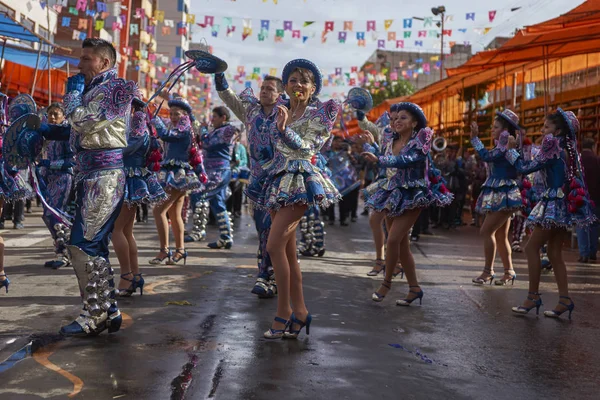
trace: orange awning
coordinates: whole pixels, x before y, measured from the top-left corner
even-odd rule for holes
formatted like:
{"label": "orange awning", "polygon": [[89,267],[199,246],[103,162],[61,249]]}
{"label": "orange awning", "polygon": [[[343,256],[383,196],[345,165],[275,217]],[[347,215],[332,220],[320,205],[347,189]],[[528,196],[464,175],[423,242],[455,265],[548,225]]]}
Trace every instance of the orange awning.
{"label": "orange awning", "polygon": [[476,71],[500,67],[507,65],[562,58],[575,55],[597,52],[600,47],[600,1],[588,1],[560,17],[531,26],[519,31],[517,35],[498,49],[479,52],[462,66],[446,70],[449,77]]}

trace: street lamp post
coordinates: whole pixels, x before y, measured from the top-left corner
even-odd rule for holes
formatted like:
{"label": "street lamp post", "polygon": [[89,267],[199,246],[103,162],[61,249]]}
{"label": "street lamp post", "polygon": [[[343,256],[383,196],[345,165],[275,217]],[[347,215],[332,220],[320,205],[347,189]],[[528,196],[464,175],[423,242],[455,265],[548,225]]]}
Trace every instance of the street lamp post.
{"label": "street lamp post", "polygon": [[436,16],[440,15],[441,19],[441,36],[440,34],[441,39],[440,60],[440,80],[443,79],[444,57],[444,31],[445,13],[446,11],[445,6],[438,6],[431,9],[432,13]]}

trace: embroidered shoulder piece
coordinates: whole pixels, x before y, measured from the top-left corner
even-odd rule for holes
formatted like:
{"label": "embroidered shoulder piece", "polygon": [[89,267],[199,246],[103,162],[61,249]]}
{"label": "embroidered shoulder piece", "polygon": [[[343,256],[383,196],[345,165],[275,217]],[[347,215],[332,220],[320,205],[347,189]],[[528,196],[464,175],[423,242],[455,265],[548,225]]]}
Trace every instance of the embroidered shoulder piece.
{"label": "embroidered shoulder piece", "polygon": [[559,158],[562,150],[559,139],[555,137],[551,134],[549,134],[544,137],[541,148],[538,154],[538,158],[545,160],[549,160],[553,158]]}
{"label": "embroidered shoulder piece", "polygon": [[520,155],[517,150],[513,149],[509,149],[505,154],[505,158],[509,161],[511,165],[514,165],[519,157],[520,157]]}
{"label": "embroidered shoulder piece", "polygon": [[510,136],[509,132],[505,131],[503,131],[500,135],[498,139],[496,141],[496,148],[505,153],[508,148],[508,141]]}
{"label": "embroidered shoulder piece", "polygon": [[191,123],[190,119],[188,115],[183,115],[180,119],[174,129],[180,132],[186,132],[191,130]]}
{"label": "embroidered shoulder piece", "polygon": [[259,105],[259,101],[256,97],[252,89],[253,88],[246,88],[245,90],[241,92],[239,96],[240,100],[244,103],[245,106],[255,105]]}
{"label": "embroidered shoulder piece", "polygon": [[471,139],[471,142],[473,147],[476,151],[480,151],[484,149],[485,147],[481,141],[478,137],[475,137]]}
{"label": "embroidered shoulder piece", "polygon": [[82,106],[82,96],[80,92],[76,91],[73,91],[66,94],[63,99],[63,103],[65,108],[65,114],[68,116],[74,112],[76,108]]}
{"label": "embroidered shoulder piece", "polygon": [[94,99],[100,93],[104,94],[101,106],[104,111],[104,114],[107,120],[112,120],[126,116],[130,111],[130,105],[137,90],[137,85],[132,81],[126,81],[120,78],[111,79],[104,83],[97,86],[94,90]]}
{"label": "embroidered shoulder piece", "polygon": [[389,126],[391,121],[389,113],[386,111],[376,120],[375,124],[380,128],[385,128]]}
{"label": "embroidered shoulder piece", "polygon": [[312,120],[316,119],[325,125],[328,131],[332,129],[335,122],[337,118],[338,113],[341,107],[341,103],[335,99],[331,99],[324,103],[317,100],[314,104],[317,107],[311,112],[310,119]]}
{"label": "embroidered shoulder piece", "polygon": [[431,143],[433,136],[433,131],[429,128],[423,128],[416,134],[414,139],[415,141],[415,147],[420,150],[425,154],[429,153],[431,147]]}
{"label": "embroidered shoulder piece", "polygon": [[134,113],[131,122],[131,136],[141,136],[145,135],[148,131],[146,120],[147,116],[144,111],[138,111]]}

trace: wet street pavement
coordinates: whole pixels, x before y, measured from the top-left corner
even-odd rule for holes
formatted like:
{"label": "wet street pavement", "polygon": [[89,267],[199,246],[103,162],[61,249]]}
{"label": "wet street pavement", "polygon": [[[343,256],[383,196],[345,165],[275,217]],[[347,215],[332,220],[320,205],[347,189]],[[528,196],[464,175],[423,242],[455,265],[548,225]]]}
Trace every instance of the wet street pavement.
{"label": "wet street pavement", "polygon": [[[144,295],[118,300],[125,319],[123,330],[115,334],[104,333],[94,338],[61,338],[56,332],[78,314],[80,302],[72,268],[55,271],[42,267],[51,255],[51,241],[38,213],[27,215],[26,230],[2,230],[6,245],[6,271],[12,282],[8,293],[0,292],[0,400],[24,399],[277,399],[598,399],[600,388],[599,308],[600,304],[600,265],[576,264],[577,253],[565,246],[572,296],[576,305],[572,322],[532,315],[516,316],[509,307],[521,304],[527,294],[527,272],[523,253],[513,256],[518,277],[513,287],[475,286],[470,283],[483,267],[482,246],[475,228],[466,226],[456,230],[436,230],[412,246],[424,295],[423,306],[397,307],[394,303],[408,292],[407,281],[396,278],[391,292],[381,304],[371,301],[371,293],[377,289],[383,277],[367,277],[374,255],[366,216],[349,227],[327,226],[327,252],[323,258],[301,258],[307,304],[313,316],[310,337],[303,332],[299,340],[266,341],[262,336],[274,316],[275,300],[260,300],[250,293],[256,274],[256,234],[246,213],[236,224],[234,250],[208,250],[203,243],[192,244],[186,266],[151,266],[146,263],[157,253],[157,236],[152,222],[135,226],[146,285]],[[558,300],[553,275],[542,276],[543,306],[540,311],[552,309]],[[210,227],[209,239],[216,237],[216,228]]]}

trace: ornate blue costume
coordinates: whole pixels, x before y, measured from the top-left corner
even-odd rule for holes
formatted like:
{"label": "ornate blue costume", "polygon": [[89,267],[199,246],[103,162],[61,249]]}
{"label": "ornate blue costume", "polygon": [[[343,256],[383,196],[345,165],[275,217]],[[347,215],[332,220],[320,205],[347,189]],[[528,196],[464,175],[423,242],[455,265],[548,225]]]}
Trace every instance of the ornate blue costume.
{"label": "ornate blue costume", "polygon": [[381,180],[371,185],[364,191],[366,207],[379,212],[386,212],[389,217],[401,216],[405,211],[417,208],[425,208],[433,204],[443,207],[449,205],[452,200],[452,195],[443,191],[435,189],[430,181],[428,168],[430,160],[430,150],[433,133],[430,129],[425,128],[414,134],[397,156],[391,155],[384,155],[379,157],[379,166],[396,169],[394,175]]}
{"label": "ornate blue costume", "polygon": [[76,157],[76,167],[78,174],[75,179],[76,211],[68,248],[83,298],[83,310],[75,321],[61,329],[62,335],[73,336],[95,335],[106,329],[111,333],[120,330],[122,319],[115,298],[113,272],[108,259],[110,237],[123,202],[125,182],[123,150],[127,145],[127,135],[132,101],[137,89],[136,84],[118,78],[116,69],[110,69],[96,76],[87,86],[81,74],[68,79],[64,104],[70,127],[42,125],[39,132],[48,140],[69,140]]}
{"label": "ornate blue costume", "polygon": [[141,111],[134,112],[131,122],[131,128],[128,140],[128,145],[124,152],[124,165],[126,180],[124,200],[127,206],[132,207],[143,204],[155,204],[167,199],[167,196],[157,178],[156,174],[147,168],[148,161],[147,159],[150,152],[161,147],[156,138],[150,136],[147,121],[147,116],[145,112]]}
{"label": "ornate blue costume", "polygon": [[[274,107],[269,115],[265,114],[262,107],[251,88],[244,90],[239,97],[229,88],[224,77],[217,76],[216,82],[219,96],[238,118],[245,123],[247,130],[247,136],[251,176],[250,183],[260,178],[263,172],[263,165],[272,160],[274,151],[269,132],[276,118],[278,108]],[[257,253],[258,273],[257,280],[252,292],[260,297],[272,297],[277,291],[271,260],[267,251],[266,247],[271,225],[270,215],[262,209],[253,208],[253,217],[259,238],[259,245]]]}
{"label": "ornate blue costume", "polygon": [[345,151],[342,150],[338,151],[329,151],[326,155],[328,168],[331,172],[330,176],[340,195],[344,196],[359,187],[360,185],[356,169],[351,163],[349,154]]}
{"label": "ornate blue costume", "polygon": [[[540,226],[542,229],[578,227],[589,225],[597,219],[590,204],[589,196],[583,185],[577,186],[569,175],[566,154],[564,149],[566,145],[564,137],[556,137],[549,133],[544,137],[541,149],[531,161],[524,161],[518,152],[513,149],[505,153],[505,157],[521,174],[529,174],[538,171],[543,173],[545,184],[545,189],[536,205],[528,217],[527,224],[531,226]],[[581,203],[570,208],[570,201]],[[574,193],[569,193],[571,189]]]}
{"label": "ornate blue costume", "polygon": [[[324,223],[320,217],[321,212],[320,207],[313,206],[307,210],[301,219],[300,226],[301,236],[299,240],[298,249],[299,253],[305,256],[317,256],[322,257],[325,253],[325,236]],[[327,167],[327,161],[323,155],[319,152],[316,166],[321,169],[323,175],[330,178],[331,172]],[[330,143],[326,143],[324,148],[328,148]]]}
{"label": "ornate blue costume", "polygon": [[505,157],[506,156],[509,133],[505,131],[500,134],[495,148],[491,151],[487,151],[480,139],[476,137],[471,140],[473,146],[480,156],[482,160],[488,163],[490,172],[488,177],[481,188],[481,192],[478,198],[475,211],[479,213],[483,213],[512,210],[519,210],[522,206],[522,200],[519,188],[516,169],[509,163]]}
{"label": "ornate blue costume", "polygon": [[205,198],[209,201],[211,211],[217,220],[220,233],[219,240],[207,244],[211,248],[223,248],[230,249],[233,244],[233,237],[231,223],[226,207],[226,195],[229,183],[231,179],[231,168],[230,163],[234,137],[236,131],[233,125],[227,123],[222,126],[211,131],[203,133],[201,137],[202,148],[204,157],[204,165],[208,180],[206,189]]}
{"label": "ornate blue costume", "polygon": [[54,241],[56,259],[45,263],[46,267],[57,269],[69,265],[70,263],[66,246],[70,231],[57,216],[54,210],[59,210],[66,215],[72,192],[75,160],[73,152],[68,141],[47,141],[46,146],[46,158],[39,161],[36,171],[42,197],[46,200],[43,204],[44,211],[42,218],[49,230]]}
{"label": "ornate blue costume", "polygon": [[[0,196],[5,203],[30,198],[34,196],[33,189],[28,182],[28,169],[21,170],[6,164],[2,153],[0,150]],[[8,112],[8,122],[11,124],[20,117],[27,114],[35,113],[37,109],[35,102],[29,95],[18,95],[12,101],[7,110],[6,107],[7,98],[4,94],[0,93],[0,101],[2,104],[0,107],[1,119],[6,120],[6,112]],[[4,127],[2,126],[0,130],[3,134]]]}
{"label": "ornate blue costume", "polygon": [[158,178],[165,191],[169,191],[171,188],[180,191],[197,191],[202,189],[202,185],[192,166],[190,164],[190,152],[193,145],[193,132],[189,115],[184,115],[174,127],[170,122],[167,127],[160,118],[154,118],[153,123],[157,130],[159,138],[165,143],[164,150],[164,159],[158,174]]}
{"label": "ornate blue costume", "polygon": [[276,151],[273,160],[264,165],[265,179],[256,180],[247,188],[247,196],[259,206],[270,210],[299,203],[326,208],[338,201],[341,196],[331,181],[329,177],[323,175],[321,168],[316,166],[318,155],[325,142],[329,139],[340,105],[333,99],[323,103],[316,99],[307,106],[304,115],[286,127],[286,132],[280,132],[274,123],[271,128],[271,137],[275,144]]}

